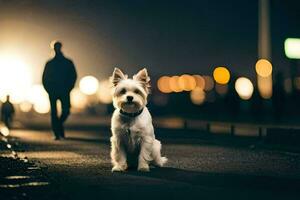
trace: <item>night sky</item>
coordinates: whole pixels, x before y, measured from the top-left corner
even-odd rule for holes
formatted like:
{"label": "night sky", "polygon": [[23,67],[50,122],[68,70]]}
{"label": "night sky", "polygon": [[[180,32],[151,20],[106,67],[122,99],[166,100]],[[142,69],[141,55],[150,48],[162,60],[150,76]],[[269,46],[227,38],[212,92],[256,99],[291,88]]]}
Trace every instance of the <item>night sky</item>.
{"label": "night sky", "polygon": [[[58,39],[63,42],[65,55],[73,59],[77,67],[80,77],[91,74],[101,79],[108,77],[116,65],[131,74],[142,67],[147,67],[152,75],[157,76],[168,74],[196,73],[201,74],[211,74],[214,66],[227,66],[233,73],[254,78],[254,66],[257,59],[257,50],[258,2],[254,0],[240,0],[216,1],[209,0],[189,1],[160,1],[136,0],[126,1],[50,0],[27,0],[23,1],[11,0],[0,0],[0,52],[12,52],[22,56],[32,68],[35,74],[35,82],[40,82],[40,77],[45,63],[50,55],[49,42],[54,39]],[[271,0],[271,10],[272,58],[274,70],[287,69],[289,62],[284,56],[283,45],[285,37],[300,37],[300,5],[299,1],[284,0]]]}

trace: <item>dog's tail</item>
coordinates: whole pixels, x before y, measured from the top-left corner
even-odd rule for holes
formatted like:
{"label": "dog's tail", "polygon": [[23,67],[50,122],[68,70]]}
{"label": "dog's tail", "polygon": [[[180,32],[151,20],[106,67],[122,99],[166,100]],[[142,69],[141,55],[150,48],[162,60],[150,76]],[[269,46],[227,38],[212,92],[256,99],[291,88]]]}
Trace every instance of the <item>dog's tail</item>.
{"label": "dog's tail", "polygon": [[167,163],[168,159],[166,157],[162,157],[161,154],[161,145],[160,141],[159,141],[155,139],[153,145],[153,151],[152,153],[154,164],[160,167],[164,166]]}

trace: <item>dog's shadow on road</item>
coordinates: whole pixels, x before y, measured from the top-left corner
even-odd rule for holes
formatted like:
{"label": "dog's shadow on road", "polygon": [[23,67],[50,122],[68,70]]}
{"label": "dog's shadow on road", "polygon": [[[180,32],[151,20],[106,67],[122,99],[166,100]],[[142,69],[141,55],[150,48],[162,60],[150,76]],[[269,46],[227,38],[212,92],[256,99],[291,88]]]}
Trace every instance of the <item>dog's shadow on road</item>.
{"label": "dog's shadow on road", "polygon": [[273,190],[279,189],[283,189],[291,190],[300,189],[300,179],[288,178],[269,176],[262,175],[262,176],[257,175],[241,174],[220,173],[216,173],[193,171],[168,167],[161,168],[151,168],[151,172],[139,172],[132,170],[128,170],[127,174],[138,176],[153,178],[162,179],[162,180],[179,182],[188,184],[201,186],[215,188],[226,188],[231,189],[242,188],[249,187],[247,188],[265,189],[269,189]]}

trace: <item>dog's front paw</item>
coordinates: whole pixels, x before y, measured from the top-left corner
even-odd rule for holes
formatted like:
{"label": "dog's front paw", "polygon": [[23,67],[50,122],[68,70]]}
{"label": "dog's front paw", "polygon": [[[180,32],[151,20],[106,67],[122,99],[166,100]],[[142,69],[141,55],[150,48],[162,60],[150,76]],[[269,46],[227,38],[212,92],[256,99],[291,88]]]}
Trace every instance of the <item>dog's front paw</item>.
{"label": "dog's front paw", "polygon": [[149,172],[150,171],[149,167],[147,168],[138,168],[138,171],[143,172]]}
{"label": "dog's front paw", "polygon": [[164,157],[160,157],[162,158],[160,159],[159,160],[156,164],[160,167],[162,167],[168,162],[168,158]]}
{"label": "dog's front paw", "polygon": [[127,167],[127,165],[122,165],[124,166],[118,165],[117,165],[112,168],[112,172],[122,172],[126,171]]}
{"label": "dog's front paw", "polygon": [[149,165],[147,164],[142,164],[144,165],[139,165],[138,167],[138,171],[145,172],[149,172],[150,170]]}

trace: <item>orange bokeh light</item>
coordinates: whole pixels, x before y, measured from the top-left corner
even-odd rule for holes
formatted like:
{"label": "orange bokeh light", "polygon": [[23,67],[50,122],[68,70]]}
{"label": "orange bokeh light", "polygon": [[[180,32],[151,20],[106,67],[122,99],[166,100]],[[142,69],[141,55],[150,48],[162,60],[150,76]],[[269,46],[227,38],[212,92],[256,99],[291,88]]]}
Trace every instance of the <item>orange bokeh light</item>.
{"label": "orange bokeh light", "polygon": [[272,65],[268,60],[264,59],[259,59],[261,60],[258,60],[255,67],[256,71],[257,74],[262,77],[267,77],[271,75],[272,73]]}
{"label": "orange bokeh light", "polygon": [[230,74],[229,70],[225,67],[219,67],[215,68],[213,72],[213,76],[216,82],[220,84],[227,84],[229,82],[230,78]]}
{"label": "orange bokeh light", "polygon": [[190,96],[192,103],[197,104],[195,105],[200,105],[204,103],[205,99],[205,93],[202,88],[198,87],[195,88],[195,89],[191,91]]}
{"label": "orange bokeh light", "polygon": [[166,76],[161,76],[163,77],[160,77],[157,83],[157,86],[160,91],[164,93],[168,93],[172,92],[171,88],[170,87],[170,77]]}
{"label": "orange bokeh light", "polygon": [[174,92],[182,92],[182,90],[180,86],[179,85],[179,78],[181,77],[177,76],[172,76],[169,81],[169,85],[170,89]]}
{"label": "orange bokeh light", "polygon": [[178,80],[178,84],[181,89],[182,90],[186,91],[190,91],[194,89],[196,86],[196,82],[194,77],[190,75],[185,74],[181,76],[180,77]]}
{"label": "orange bokeh light", "polygon": [[196,82],[196,87],[198,87],[204,89],[205,87],[205,82],[204,78],[200,75],[193,75],[194,78]]}

